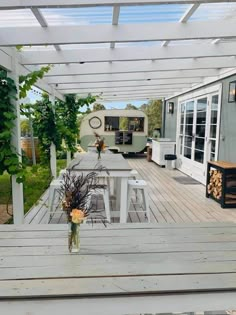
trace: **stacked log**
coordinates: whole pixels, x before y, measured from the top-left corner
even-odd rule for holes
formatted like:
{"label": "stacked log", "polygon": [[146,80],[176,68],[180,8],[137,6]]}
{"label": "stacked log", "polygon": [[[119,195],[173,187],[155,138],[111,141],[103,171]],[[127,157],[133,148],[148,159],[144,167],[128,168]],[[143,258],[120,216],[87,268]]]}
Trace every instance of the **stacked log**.
{"label": "stacked log", "polygon": [[208,193],[212,195],[215,198],[219,200],[222,196],[222,173],[218,170],[210,170],[210,179],[209,183],[207,187],[208,189]]}

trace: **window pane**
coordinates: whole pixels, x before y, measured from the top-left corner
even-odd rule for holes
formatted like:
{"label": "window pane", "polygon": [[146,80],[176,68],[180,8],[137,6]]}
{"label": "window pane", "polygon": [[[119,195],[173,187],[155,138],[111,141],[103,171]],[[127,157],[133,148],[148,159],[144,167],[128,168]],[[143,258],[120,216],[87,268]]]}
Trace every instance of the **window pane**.
{"label": "window pane", "polygon": [[181,124],[184,124],[184,114],[181,114]]}
{"label": "window pane", "polygon": [[105,130],[108,131],[119,130],[119,117],[112,117],[106,116],[105,119]]}
{"label": "window pane", "polygon": [[197,112],[197,121],[196,119],[197,122],[195,123],[200,124],[206,124],[206,111],[202,112]]}
{"label": "window pane", "polygon": [[211,113],[211,124],[217,124],[217,118],[218,112],[214,110],[212,110]]}
{"label": "window pane", "polygon": [[215,151],[216,141],[214,140],[210,140],[210,152],[215,153]]}
{"label": "window pane", "polygon": [[213,153],[210,154],[210,159],[211,161],[215,161],[215,154]]}
{"label": "window pane", "polygon": [[181,106],[181,113],[184,113],[184,105],[186,104],[182,103]]}
{"label": "window pane", "polygon": [[199,137],[203,137],[204,139],[205,135],[205,131],[206,127],[205,125],[197,125],[196,128],[196,136]]}
{"label": "window pane", "polygon": [[187,135],[184,139],[185,143],[184,141],[184,146],[191,148],[192,146],[192,137],[187,137]]}
{"label": "window pane", "polygon": [[212,138],[216,138],[216,133],[217,125],[211,125],[210,130],[210,137]]}
{"label": "window pane", "polygon": [[142,117],[129,117],[128,120],[128,130],[133,131],[144,131],[144,118]]}
{"label": "window pane", "polygon": [[211,110],[213,110],[217,111],[218,109],[218,99],[219,99],[218,95],[213,95],[212,97],[212,101]]}
{"label": "window pane", "polygon": [[186,124],[193,124],[193,113],[186,113]]}
{"label": "window pane", "polygon": [[195,152],[194,157],[195,161],[202,163],[203,163],[204,156],[204,152],[202,151],[195,150]]}
{"label": "window pane", "polygon": [[197,102],[197,111],[206,111],[207,107],[207,98],[205,97],[206,98],[198,99]]}
{"label": "window pane", "polygon": [[184,147],[184,156],[187,158],[191,159],[191,149],[186,147]]}
{"label": "window pane", "polygon": [[185,125],[181,124],[180,127],[180,134],[183,134],[183,126]]}
{"label": "window pane", "polygon": [[188,101],[190,102],[186,102],[186,113],[189,113],[194,111],[194,101]]}
{"label": "window pane", "polygon": [[202,150],[204,150],[205,139],[199,138],[195,138],[195,149]]}
{"label": "window pane", "polygon": [[188,136],[192,136],[193,126],[194,125],[185,125],[185,135]]}

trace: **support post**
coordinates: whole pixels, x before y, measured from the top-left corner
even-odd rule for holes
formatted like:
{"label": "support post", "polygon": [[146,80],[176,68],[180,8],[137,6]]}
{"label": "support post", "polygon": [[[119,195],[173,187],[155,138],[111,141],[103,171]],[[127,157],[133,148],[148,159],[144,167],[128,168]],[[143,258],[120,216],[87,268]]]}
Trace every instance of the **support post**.
{"label": "support post", "polygon": [[[24,212],[23,191],[23,184],[21,183],[17,183],[16,179],[17,177],[16,175],[12,175],[12,193],[13,215],[13,220],[14,224],[23,224],[24,222]],[[11,141],[12,145],[16,150],[20,163],[22,160],[20,140],[20,104],[19,100],[15,100],[17,101],[12,102],[14,106],[14,110],[15,112],[16,118],[14,122],[14,126],[12,132],[12,139]],[[16,58],[15,53],[12,58],[12,72],[8,72],[8,76],[14,80],[18,91],[19,89],[18,66],[18,62]]]}
{"label": "support post", "polygon": [[71,151],[67,151],[67,168],[71,162]]}
{"label": "support post", "polygon": [[[56,151],[56,147],[54,143],[51,143],[50,150],[50,164],[51,174],[53,178],[56,178],[57,176],[57,168]],[[52,101],[52,107],[55,114],[55,91],[53,87],[53,91],[52,95],[49,96],[51,103]]]}

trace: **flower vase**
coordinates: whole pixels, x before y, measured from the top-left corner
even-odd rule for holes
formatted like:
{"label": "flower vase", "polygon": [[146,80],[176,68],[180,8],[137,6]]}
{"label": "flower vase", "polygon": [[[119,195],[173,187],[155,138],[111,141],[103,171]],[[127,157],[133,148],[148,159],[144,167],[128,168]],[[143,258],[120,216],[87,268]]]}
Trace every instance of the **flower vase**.
{"label": "flower vase", "polygon": [[69,251],[72,253],[78,253],[80,250],[80,238],[79,234],[80,228],[80,224],[71,222],[70,222],[68,224],[68,243]]}
{"label": "flower vase", "polygon": [[101,152],[102,151],[98,150],[98,160],[101,159]]}

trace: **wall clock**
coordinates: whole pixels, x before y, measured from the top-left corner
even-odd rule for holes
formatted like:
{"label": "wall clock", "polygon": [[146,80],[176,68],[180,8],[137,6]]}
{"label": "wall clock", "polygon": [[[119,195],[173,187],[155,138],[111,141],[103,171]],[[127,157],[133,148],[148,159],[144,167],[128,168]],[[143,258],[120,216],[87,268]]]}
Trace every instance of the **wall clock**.
{"label": "wall clock", "polygon": [[99,129],[97,128],[101,127],[102,123],[100,118],[96,116],[92,117],[90,120],[89,118],[89,123],[90,127],[94,129]]}

